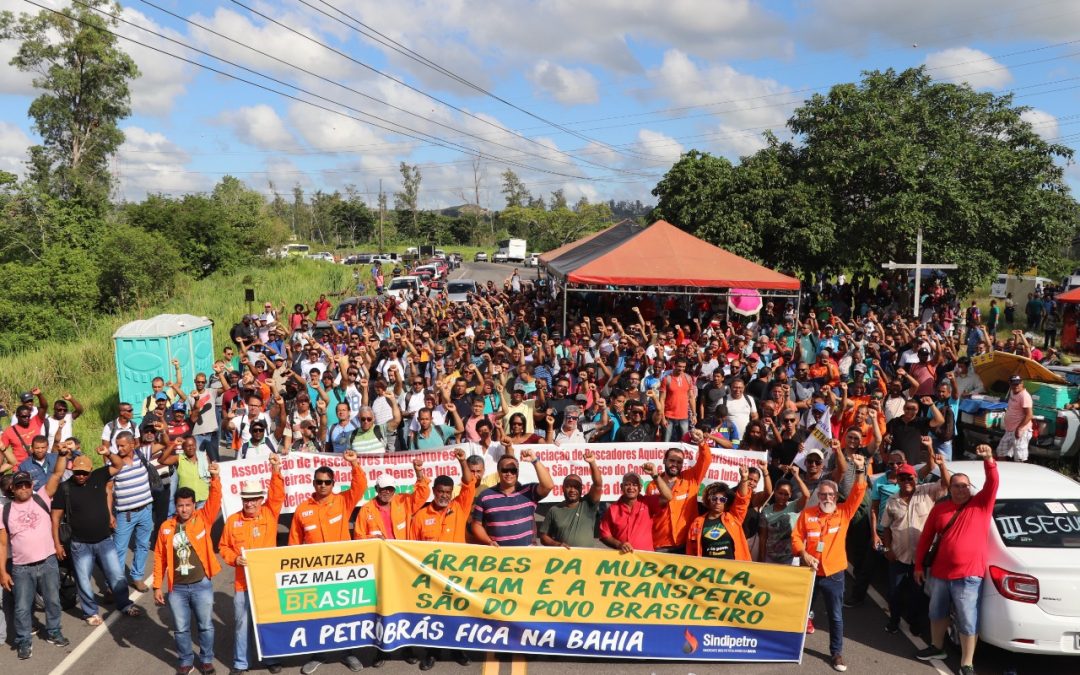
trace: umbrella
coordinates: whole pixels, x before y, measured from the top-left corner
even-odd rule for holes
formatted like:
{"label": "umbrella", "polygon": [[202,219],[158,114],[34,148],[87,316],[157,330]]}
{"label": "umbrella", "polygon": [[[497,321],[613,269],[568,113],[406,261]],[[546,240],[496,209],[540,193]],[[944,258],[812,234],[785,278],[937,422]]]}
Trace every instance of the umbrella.
{"label": "umbrella", "polygon": [[1064,378],[1055,374],[1039,363],[1027,357],[1000,351],[996,351],[987,354],[972,356],[972,365],[986,388],[991,389],[996,382],[1008,382],[1010,376],[1019,375],[1025,380],[1030,380],[1047,383],[1066,384]]}
{"label": "umbrella", "polygon": [[728,305],[731,311],[744,316],[751,316],[757,314],[761,309],[763,305],[762,299],[758,290],[748,289],[731,289],[728,300]]}

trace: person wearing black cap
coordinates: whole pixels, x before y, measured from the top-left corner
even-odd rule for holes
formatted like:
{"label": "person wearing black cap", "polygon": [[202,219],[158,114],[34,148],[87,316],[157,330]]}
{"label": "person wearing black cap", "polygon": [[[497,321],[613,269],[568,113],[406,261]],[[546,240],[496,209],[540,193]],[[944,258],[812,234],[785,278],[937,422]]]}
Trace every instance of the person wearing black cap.
{"label": "person wearing black cap", "polygon": [[59,571],[57,555],[52,534],[51,501],[67,467],[70,451],[65,444],[57,449],[58,459],[46,484],[35,492],[33,488],[33,478],[26,472],[17,472],[11,479],[13,498],[3,509],[3,517],[0,523],[0,561],[6,561],[11,550],[12,572],[8,572],[6,565],[0,565],[0,586],[14,594],[14,615],[15,643],[19,659],[29,659],[32,654],[32,617],[35,594],[40,593],[44,600],[46,612],[46,641],[60,647],[66,647],[71,643],[61,632],[61,608],[59,594]]}
{"label": "person wearing black cap", "polygon": [[[20,398],[21,402],[15,411],[15,422],[0,435],[0,447],[3,447],[8,463],[16,466],[29,456],[32,439],[42,433],[48,410],[48,403],[40,389],[35,388],[30,392],[24,393]],[[38,398],[39,404],[36,411],[27,401],[27,396]]]}
{"label": "person wearing black cap", "polygon": [[1026,462],[1028,458],[1028,446],[1032,436],[1033,424],[1033,401],[1031,396],[1024,387],[1023,380],[1019,375],[1012,375],[1009,380],[1008,406],[1005,413],[1003,424],[1005,431],[999,443],[995,452],[996,457],[1021,462]]}

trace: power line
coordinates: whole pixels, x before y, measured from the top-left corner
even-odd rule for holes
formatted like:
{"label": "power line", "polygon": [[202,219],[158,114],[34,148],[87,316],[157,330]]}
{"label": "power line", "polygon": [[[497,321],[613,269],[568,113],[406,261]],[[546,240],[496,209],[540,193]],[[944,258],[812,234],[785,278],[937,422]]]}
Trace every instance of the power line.
{"label": "power line", "polygon": [[[498,142],[490,138],[459,129],[434,119],[425,116],[366,93],[268,53],[162,7],[148,0],[139,0],[144,4],[175,18],[262,56],[377,103],[424,121],[441,127],[466,137],[517,152],[518,148]],[[565,156],[577,162],[581,160],[560,149],[549,147],[519,134],[513,134],[518,137],[545,149]],[[547,161],[557,161],[549,157],[532,153],[523,153]],[[595,163],[586,162],[597,168],[608,170],[615,170],[610,167]],[[560,162],[567,165],[573,165],[569,162]]]}
{"label": "power line", "polygon": [[78,0],[74,2],[111,18],[116,19],[196,52],[219,60],[232,66],[324,101],[353,111],[359,114],[386,123],[381,124],[306,100],[187,58],[92,24],[30,0],[23,0],[29,4],[70,19],[90,28],[105,32],[161,54],[177,59],[278,95],[393,133],[448,149],[455,150],[494,162],[510,164],[523,169],[580,180],[599,180],[595,177],[567,174],[551,169],[537,167],[490,155],[479,150],[467,147],[403,125],[309,91],[247,67],[209,53],[187,44],[107,13]]}
{"label": "power line", "polygon": [[598,144],[616,152],[620,152],[617,147],[587,136],[564,125],[550,120],[534,113],[456,74],[379,31],[325,0],[319,0],[320,4],[330,8],[335,12],[345,17],[362,28],[352,25],[334,17],[305,0],[296,0],[302,4],[352,29],[360,34],[455,81],[551,127],[590,143]]}

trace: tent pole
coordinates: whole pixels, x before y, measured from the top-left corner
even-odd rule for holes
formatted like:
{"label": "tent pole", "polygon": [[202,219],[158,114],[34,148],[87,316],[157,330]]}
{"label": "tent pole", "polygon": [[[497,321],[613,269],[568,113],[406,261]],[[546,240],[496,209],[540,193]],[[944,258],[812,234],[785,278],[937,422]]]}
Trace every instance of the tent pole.
{"label": "tent pole", "polygon": [[564,283],[563,290],[563,301],[562,324],[562,334],[565,338],[568,332],[567,315],[568,291],[567,283]]}

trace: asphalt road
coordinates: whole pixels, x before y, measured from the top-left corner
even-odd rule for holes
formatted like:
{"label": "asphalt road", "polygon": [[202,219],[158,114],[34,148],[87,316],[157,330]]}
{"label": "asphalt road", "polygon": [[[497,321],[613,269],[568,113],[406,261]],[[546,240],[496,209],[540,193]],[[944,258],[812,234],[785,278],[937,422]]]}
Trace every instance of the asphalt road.
{"label": "asphalt road", "polygon": [[[147,614],[139,618],[125,618],[103,605],[106,623],[93,629],[85,624],[78,609],[63,614],[62,630],[72,643],[68,648],[59,648],[35,639],[33,658],[28,661],[18,661],[13,650],[1,656],[5,675],[62,674],[68,672],[120,675],[167,674],[175,671],[175,652],[167,608],[155,606],[149,593],[136,599]],[[588,671],[590,675],[706,675],[732,673],[830,673],[827,627],[819,619],[816,633],[807,637],[802,664],[723,664],[692,662],[575,659],[564,657],[540,658],[476,653],[474,664],[439,663],[432,672],[467,675],[566,675],[567,670]],[[912,658],[922,643],[914,644],[906,634],[889,635],[883,631],[886,616],[873,597],[861,606],[845,609],[845,656],[850,672],[944,674],[959,672],[958,652],[953,650],[946,664],[926,664]],[[1080,660],[1075,657],[1051,657],[1016,655],[980,643],[975,665],[978,674],[1062,675],[1080,672]],[[233,652],[232,568],[226,567],[215,579],[215,662],[220,675],[228,672]],[[484,283],[489,279],[500,285],[513,272],[513,264],[467,263],[451,273],[451,278],[471,278]],[[388,675],[416,672],[417,666],[405,663],[400,655],[393,655],[379,671]],[[321,666],[318,675],[343,675],[349,672],[339,661]],[[297,674],[304,658],[286,660],[284,673]],[[518,267],[523,278],[535,278],[535,269]],[[35,622],[44,621],[43,612],[35,613]],[[817,607],[818,616],[824,616],[823,607]]]}

